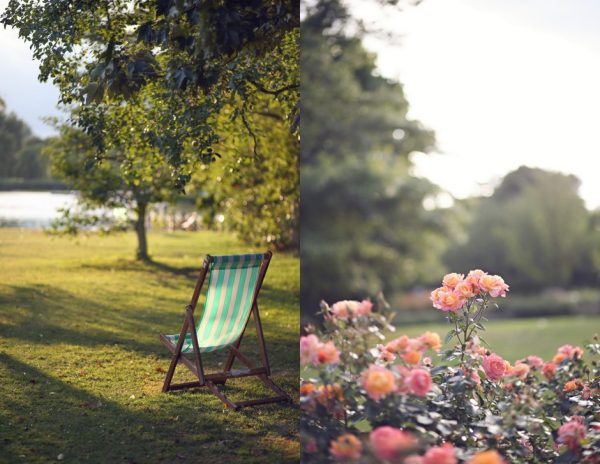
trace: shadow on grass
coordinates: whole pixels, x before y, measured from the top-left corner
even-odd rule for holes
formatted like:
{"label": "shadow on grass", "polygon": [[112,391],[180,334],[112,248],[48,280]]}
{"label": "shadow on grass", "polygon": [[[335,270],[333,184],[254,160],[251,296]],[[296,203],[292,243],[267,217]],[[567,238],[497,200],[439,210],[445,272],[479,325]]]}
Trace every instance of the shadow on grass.
{"label": "shadow on grass", "polygon": [[[37,344],[55,344],[60,343],[87,346],[117,344],[127,349],[147,354],[156,354],[159,347],[157,327],[173,325],[173,317],[171,313],[158,311],[146,312],[124,309],[122,304],[109,303],[111,298],[103,299],[106,303],[84,299],[64,290],[45,285],[36,286],[0,286],[0,314],[7,323],[0,323],[0,336],[21,339],[24,343]],[[165,304],[175,304],[171,302]]]}
{"label": "shadow on grass", "polygon": [[[145,402],[142,407],[132,404],[121,404],[70,385],[4,353],[0,353],[0,372],[5,380],[0,385],[0,414],[0,436],[3,440],[0,449],[0,462],[51,462],[63,455],[64,462],[115,462],[138,463],[169,462],[198,462],[204,458],[209,462],[297,462],[295,442],[299,439],[290,428],[279,425],[287,412],[279,406],[268,408],[269,422],[257,420],[256,410],[245,410],[241,413],[224,412],[212,401],[203,408],[189,405],[202,405],[203,395],[197,395],[198,401],[191,401],[191,393],[176,395],[161,395]],[[264,439],[267,435],[271,437],[275,452]]]}
{"label": "shadow on grass", "polygon": [[173,276],[182,276],[192,280],[197,280],[203,260],[200,259],[197,266],[175,266],[162,262],[154,260],[144,261],[128,259],[120,259],[113,262],[107,263],[86,263],[79,266],[84,269],[90,269],[102,271],[109,271],[114,270],[134,272],[145,272],[158,271],[167,273]]}

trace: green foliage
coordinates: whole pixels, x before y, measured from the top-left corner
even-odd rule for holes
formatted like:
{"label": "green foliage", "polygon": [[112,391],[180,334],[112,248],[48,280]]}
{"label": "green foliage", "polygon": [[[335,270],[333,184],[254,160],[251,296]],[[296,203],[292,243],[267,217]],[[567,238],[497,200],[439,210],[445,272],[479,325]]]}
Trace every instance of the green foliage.
{"label": "green foliage", "polygon": [[[90,134],[102,153],[104,133],[102,125],[103,105],[112,100],[120,102],[136,98],[150,86],[166,103],[165,112],[155,115],[161,131],[147,134],[150,142],[159,148],[173,168],[179,170],[183,162],[182,155],[192,140],[202,145],[212,143],[215,132],[207,122],[228,100],[237,97],[243,99],[254,94],[264,94],[281,102],[291,127],[296,126],[299,91],[298,74],[287,45],[297,48],[297,37],[299,4],[297,0],[203,2],[199,0],[162,0],[132,3],[124,0],[93,2],[77,2],[62,0],[41,3],[35,0],[18,1],[11,0],[1,18],[3,25],[15,27],[32,48],[34,57],[40,62],[40,80],[51,80],[59,87],[61,104],[81,105],[85,108],[73,116],[73,122]],[[186,181],[186,173],[179,173],[182,186]],[[204,154],[201,149],[195,153],[200,160]]]}
{"label": "green foliage", "polygon": [[415,151],[428,151],[434,144],[433,134],[416,121],[407,118],[408,104],[400,84],[378,76],[374,56],[363,48],[360,36],[350,36],[345,28],[349,17],[341,2],[320,1],[307,8],[301,35],[301,60],[302,80],[309,84],[303,88],[302,109],[301,185],[302,291],[303,307],[315,307],[320,298],[335,300],[342,295],[361,296],[383,290],[388,293],[413,284],[424,278],[432,268],[440,264],[436,254],[441,250],[440,234],[442,219],[438,213],[424,211],[422,201],[437,189],[425,180],[411,176],[409,154]]}
{"label": "green foliage", "polygon": [[3,101],[0,99],[0,178],[18,178],[27,180],[36,179],[43,179],[48,177],[48,169],[47,162],[41,155],[41,150],[45,142],[33,136],[29,127],[13,113],[7,113]]}
{"label": "green foliage", "polygon": [[531,290],[554,286],[593,285],[596,279],[591,258],[592,252],[593,231],[590,225],[590,216],[577,192],[579,182],[575,177],[526,167],[522,167],[507,175],[491,197],[482,199],[475,211],[464,242],[452,248],[447,257],[449,265],[468,269],[477,265],[488,271],[508,276],[514,289]]}
{"label": "green foliage", "polygon": [[[177,193],[172,186],[185,183],[189,174],[175,175],[172,168],[159,149],[150,142],[148,132],[158,132],[156,115],[164,111],[164,102],[147,93],[143,93],[124,104],[104,104],[100,123],[94,124],[103,131],[104,151],[99,155],[93,141],[93,136],[65,124],[59,125],[60,135],[52,139],[45,150],[51,161],[52,173],[79,192],[81,204],[89,209],[101,207],[123,207],[135,213],[136,218],[132,223],[138,234],[138,258],[148,259],[145,229],[145,217],[148,205],[154,202],[174,200]],[[92,216],[66,210],[60,221],[55,224],[57,231],[72,233],[77,227],[90,225]],[[180,164],[185,173],[191,172],[195,160],[181,156]],[[97,216],[106,230],[104,216]],[[181,175],[187,176],[185,180],[181,180]],[[183,156],[191,152],[191,147]]]}
{"label": "green foliage", "polygon": [[[0,381],[0,462],[55,463],[61,453],[65,462],[208,462],[219,464],[237,462],[270,463],[299,462],[298,409],[280,404],[247,408],[238,412],[223,410],[221,401],[206,390],[164,394],[160,391],[171,357],[158,338],[158,333],[176,333],[180,328],[185,306],[189,301],[204,254],[246,253],[247,247],[229,233],[151,233],[155,263],[143,263],[131,260],[131,250],[137,240],[133,233],[105,237],[91,236],[78,238],[76,243],[63,241],[32,230],[0,229],[2,267],[0,271]],[[259,299],[262,323],[275,382],[297,399],[298,368],[297,330],[298,326],[299,259],[284,253],[275,253]],[[239,379],[225,385],[226,394],[240,400],[267,394],[260,380]],[[260,358],[252,326],[242,346],[253,361]],[[207,371],[216,371],[224,360],[218,354],[204,358]],[[187,369],[176,369],[175,381],[188,381]]]}
{"label": "green foliage", "polygon": [[298,249],[299,205],[299,179],[298,164],[299,138],[290,132],[285,120],[284,110],[278,102],[263,97],[253,100],[246,100],[241,104],[248,107],[240,113],[238,104],[225,107],[218,116],[216,124],[221,133],[218,148],[218,159],[211,163],[201,165],[192,182],[197,192],[206,194],[199,196],[201,207],[207,207],[225,214],[225,225],[236,231],[241,239],[255,246],[269,245],[278,249]]}

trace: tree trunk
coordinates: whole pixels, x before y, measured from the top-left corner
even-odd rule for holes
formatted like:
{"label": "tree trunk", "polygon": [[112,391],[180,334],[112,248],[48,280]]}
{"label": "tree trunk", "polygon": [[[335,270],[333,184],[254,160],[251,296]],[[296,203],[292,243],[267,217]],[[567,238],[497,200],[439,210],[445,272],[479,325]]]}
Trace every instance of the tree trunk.
{"label": "tree trunk", "polygon": [[135,224],[135,230],[137,235],[138,245],[136,256],[138,260],[146,261],[150,260],[148,253],[147,245],[146,228],[146,215],[147,203],[143,202],[139,202],[136,209],[137,217]]}

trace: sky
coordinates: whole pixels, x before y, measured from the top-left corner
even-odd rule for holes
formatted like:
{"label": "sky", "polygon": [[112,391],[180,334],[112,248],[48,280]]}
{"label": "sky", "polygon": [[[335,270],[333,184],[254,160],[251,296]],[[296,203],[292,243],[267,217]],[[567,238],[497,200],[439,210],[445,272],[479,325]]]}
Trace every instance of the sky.
{"label": "sky", "polygon": [[[43,137],[53,134],[54,130],[42,121],[43,117],[61,115],[56,106],[58,99],[58,92],[51,83],[41,83],[37,80],[38,66],[33,60],[31,51],[26,43],[18,38],[17,32],[12,29],[6,29],[0,25],[0,97],[5,101],[8,111],[16,113],[18,117],[26,122],[30,127],[35,135]],[[9,0],[0,0],[0,11],[4,11]]]}
{"label": "sky", "polygon": [[427,177],[457,198],[480,194],[489,194],[502,176],[522,165],[575,174],[582,181],[580,193],[589,209],[600,207],[600,84],[600,0],[425,0],[419,6],[406,8],[399,14],[395,8],[372,8],[373,3],[362,0],[350,0],[354,14],[372,25],[400,36],[400,40],[391,42],[375,36],[365,38],[365,46],[378,54],[378,64],[382,75],[402,81],[411,107],[409,115],[435,131],[438,148],[436,154],[414,154],[415,174]]}

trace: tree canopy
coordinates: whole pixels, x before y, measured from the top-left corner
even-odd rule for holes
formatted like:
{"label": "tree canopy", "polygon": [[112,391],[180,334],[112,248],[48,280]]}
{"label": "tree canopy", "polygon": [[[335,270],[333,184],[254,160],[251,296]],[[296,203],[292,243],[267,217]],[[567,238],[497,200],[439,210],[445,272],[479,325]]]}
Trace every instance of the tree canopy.
{"label": "tree canopy", "polygon": [[[206,121],[232,98],[246,99],[250,94],[262,94],[278,100],[285,110],[284,114],[292,131],[297,127],[299,91],[298,68],[289,65],[297,54],[299,1],[295,0],[227,0],[219,2],[205,2],[198,0],[159,0],[132,2],[121,0],[94,1],[82,0],[10,0],[1,18],[3,25],[14,27],[30,45],[34,56],[40,63],[40,79],[53,81],[60,91],[60,102],[65,105],[82,106],[81,110],[73,114],[72,122],[89,134],[100,152],[104,150],[103,141],[107,134],[103,122],[104,116],[111,101],[124,101],[133,98],[147,86],[154,86],[167,106],[157,120],[162,129],[159,133],[148,132],[146,136],[153,145],[158,147],[174,170],[175,188],[182,188],[187,181],[182,153],[192,140],[204,147],[215,141],[215,131]],[[199,148],[196,155],[202,159],[207,153]]]}
{"label": "tree canopy", "polygon": [[523,166],[505,176],[490,198],[482,198],[473,213],[473,219],[462,242],[448,253],[447,261],[452,267],[463,269],[478,267],[509,277],[514,290],[535,290],[546,287],[566,287],[576,285],[594,284],[596,277],[593,264],[593,221],[578,193],[579,181],[575,176],[552,172]]}
{"label": "tree canopy", "polygon": [[395,291],[418,282],[439,261],[436,255],[440,248],[439,236],[440,226],[438,214],[423,209],[423,199],[436,192],[435,186],[425,180],[410,175],[410,154],[415,151],[427,152],[434,146],[434,135],[417,121],[407,118],[408,104],[401,84],[378,75],[374,55],[364,49],[360,35],[350,35],[345,27],[349,17],[343,3],[336,1],[320,1],[307,8],[301,28],[301,65],[302,81],[310,84],[302,88],[301,202],[302,272],[302,304],[309,313],[322,297],[329,300],[350,297],[361,297],[381,291]]}

